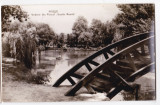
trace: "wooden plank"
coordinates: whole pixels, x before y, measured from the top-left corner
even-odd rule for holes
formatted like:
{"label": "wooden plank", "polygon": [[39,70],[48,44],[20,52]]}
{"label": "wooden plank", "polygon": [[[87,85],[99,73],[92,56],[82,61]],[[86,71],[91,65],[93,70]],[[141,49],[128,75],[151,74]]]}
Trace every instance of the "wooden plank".
{"label": "wooden plank", "polygon": [[68,78],[68,76],[69,76],[79,69],[82,65],[83,67],[83,62],[81,62],[69,70],[58,79],[53,86],[54,87],[58,87],[62,82]]}
{"label": "wooden plank", "polygon": [[95,84],[90,84],[90,85],[95,91],[102,92],[107,92],[108,93],[113,87],[114,86],[110,84],[102,87],[102,86]]}
{"label": "wooden plank", "polygon": [[93,89],[89,84],[86,84],[85,87],[88,91],[90,94],[95,94],[96,93]]}
{"label": "wooden plank", "polygon": [[126,66],[122,66],[112,63],[111,62],[110,68],[115,71],[124,72],[132,72],[135,71],[131,68]]}
{"label": "wooden plank", "polygon": [[103,54],[106,60],[109,58],[107,53],[104,52]]}
{"label": "wooden plank", "polygon": [[92,60],[93,61],[88,62],[90,63],[94,65],[94,66],[98,66],[100,64],[96,62]]}
{"label": "wooden plank", "polygon": [[91,71],[92,71],[92,69],[88,63],[85,64],[85,65],[88,70]]}
{"label": "wooden plank", "polygon": [[114,71],[122,77],[125,78],[131,75],[133,72],[124,72]]}
{"label": "wooden plank", "polygon": [[107,97],[111,99],[116,95],[123,89],[123,85],[121,84],[115,88],[114,89],[114,90],[108,93],[107,96]]}
{"label": "wooden plank", "polygon": [[111,81],[99,78],[95,77],[93,81],[90,82],[90,84],[93,84],[100,87],[105,87],[109,85],[112,85]]}
{"label": "wooden plank", "polygon": [[133,86],[130,86],[128,82],[118,74],[115,72],[113,72],[115,76],[119,78],[124,86],[125,86],[125,89],[130,90],[134,89],[131,87]]}
{"label": "wooden plank", "polygon": [[129,84],[124,80],[126,79],[122,78],[119,74],[118,75],[116,71],[115,73],[115,71],[111,69],[111,67],[108,68],[109,73],[111,76],[111,77],[116,79],[120,81],[118,82],[121,82],[127,86],[129,87]]}
{"label": "wooden plank", "polygon": [[145,60],[137,50],[134,50],[133,53],[135,58],[140,59],[138,60],[144,61]]}
{"label": "wooden plank", "polygon": [[129,64],[128,60],[124,59],[119,59],[121,60],[117,60],[116,63],[117,66],[130,67]]}
{"label": "wooden plank", "polygon": [[77,84],[66,93],[65,92],[65,96],[71,96],[75,95],[75,94],[81,87],[85,85],[83,81],[79,81]]}
{"label": "wooden plank", "polygon": [[142,55],[145,55],[145,49],[143,44],[140,48],[141,48],[141,51]]}
{"label": "wooden plank", "polygon": [[113,51],[110,50],[106,52],[110,54],[110,55],[114,55],[115,53]]}
{"label": "wooden plank", "polygon": [[133,69],[135,71],[137,71],[137,69],[132,58],[129,53],[127,54],[126,55],[126,56],[128,60],[130,65]]}
{"label": "wooden plank", "polygon": [[67,78],[72,85],[75,85],[76,84],[74,80],[69,76],[68,78]]}
{"label": "wooden plank", "polygon": [[103,79],[110,80],[110,76],[103,73],[97,73],[96,77],[102,78]]}
{"label": "wooden plank", "polygon": [[[142,61],[132,58],[137,69],[138,69],[150,63],[150,61],[151,63],[150,58],[146,58],[144,59],[146,60]],[[121,59],[123,60],[116,61],[116,65],[119,66],[120,66],[133,69],[134,70],[131,66],[128,60],[126,59]]]}
{"label": "wooden plank", "polygon": [[142,68],[130,75],[130,77],[126,80],[132,82],[136,79],[137,79],[143,75],[151,71],[155,70],[155,63],[153,62],[148,65]]}
{"label": "wooden plank", "polygon": [[103,87],[99,87],[93,84],[90,84],[91,87],[96,91],[100,92],[104,92],[105,90],[105,88]]}
{"label": "wooden plank", "polygon": [[[132,82],[137,78],[138,78],[147,73],[154,69],[155,69],[155,63],[154,62],[142,68],[134,73],[125,80],[128,81],[132,81]],[[107,93],[107,97],[109,97],[111,99],[122,90],[123,90],[124,87],[123,84],[119,84],[115,89],[108,94]]]}
{"label": "wooden plank", "polygon": [[79,79],[83,78],[83,76],[75,73],[74,72],[71,76]]}

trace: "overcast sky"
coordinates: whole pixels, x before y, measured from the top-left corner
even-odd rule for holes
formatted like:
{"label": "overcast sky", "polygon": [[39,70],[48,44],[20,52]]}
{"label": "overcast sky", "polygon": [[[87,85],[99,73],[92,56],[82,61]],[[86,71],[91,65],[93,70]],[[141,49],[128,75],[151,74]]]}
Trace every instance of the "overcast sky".
{"label": "overcast sky", "polygon": [[[21,6],[24,11],[28,12],[30,20],[34,22],[40,22],[49,24],[51,28],[53,28],[54,31],[59,34],[59,33],[63,32],[64,33],[70,33],[72,32],[72,28],[73,24],[78,17],[79,16],[84,16],[87,20],[90,26],[92,19],[98,19],[102,21],[102,22],[106,22],[108,20],[112,20],[118,12],[120,12],[118,8],[117,9],[116,4],[107,4],[103,5],[27,5]],[[69,14],[71,15],[67,15],[67,13]],[[44,14],[43,16],[41,15]]]}

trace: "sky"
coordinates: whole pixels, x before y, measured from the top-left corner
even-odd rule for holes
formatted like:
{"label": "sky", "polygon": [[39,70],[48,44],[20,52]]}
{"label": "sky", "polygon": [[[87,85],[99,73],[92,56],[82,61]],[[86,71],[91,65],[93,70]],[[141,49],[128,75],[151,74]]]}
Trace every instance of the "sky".
{"label": "sky", "polygon": [[21,6],[23,10],[27,12],[31,21],[37,23],[47,23],[54,31],[54,32],[58,34],[63,33],[70,33],[72,32],[72,28],[74,23],[78,17],[78,16],[82,16],[86,18],[88,22],[88,26],[89,24],[90,26],[92,19],[98,19],[102,21],[103,22],[110,21],[114,18],[116,14],[120,12],[116,5],[117,4],[101,4],[97,5],[25,5]]}

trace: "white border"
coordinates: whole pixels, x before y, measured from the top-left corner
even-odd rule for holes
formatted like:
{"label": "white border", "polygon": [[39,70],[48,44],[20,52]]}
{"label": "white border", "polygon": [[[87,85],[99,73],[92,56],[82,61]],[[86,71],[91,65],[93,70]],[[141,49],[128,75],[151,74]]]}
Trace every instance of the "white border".
{"label": "white border", "polygon": [[[160,1],[158,0],[1,0],[0,3],[0,5],[22,5],[39,4],[94,4],[111,3],[154,3],[155,5],[155,9],[156,21],[155,23],[156,27],[155,32],[156,30],[156,72],[157,70],[156,79],[156,86],[157,92],[156,97],[156,101],[122,101],[123,102],[119,101],[112,102],[114,101],[98,102],[83,102],[85,101],[79,102],[62,102],[44,103],[28,103],[31,104],[35,104],[39,105],[46,104],[50,105],[51,104],[61,105],[63,104],[70,105],[79,104],[77,105],[86,104],[95,104],[93,105],[101,104],[105,105],[103,104],[116,105],[114,104],[127,105],[143,104],[146,105],[160,105],[160,83],[157,81],[160,81],[159,76],[160,78],[160,71],[159,73],[160,66],[157,65],[160,65],[159,58],[160,54],[157,52],[160,52],[159,46],[160,44],[160,30],[159,32],[160,26],[160,11]],[[5,104],[16,104],[14,105],[21,104],[29,104],[27,103],[2,103]],[[1,20],[0,23],[1,25]],[[1,41],[1,36],[0,39]],[[1,30],[1,26],[0,29]],[[1,35],[1,31],[0,32]],[[1,45],[0,47],[1,49]],[[1,50],[0,52],[1,54]],[[2,78],[0,79],[2,80]],[[2,83],[2,81],[0,82]]]}
{"label": "white border", "polygon": [[151,3],[158,2],[158,0],[1,0],[2,4],[9,4],[7,5],[12,4],[18,4],[16,5],[25,4],[90,4],[105,3]]}

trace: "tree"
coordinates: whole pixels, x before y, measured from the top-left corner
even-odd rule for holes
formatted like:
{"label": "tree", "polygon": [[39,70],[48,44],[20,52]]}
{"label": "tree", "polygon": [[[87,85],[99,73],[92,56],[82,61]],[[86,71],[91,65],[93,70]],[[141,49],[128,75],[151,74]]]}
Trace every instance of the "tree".
{"label": "tree", "polygon": [[8,31],[8,26],[9,28],[10,24],[12,21],[17,19],[18,20],[21,22],[25,20],[27,20],[28,16],[26,12],[22,10],[20,6],[16,5],[10,5],[12,6],[5,5],[1,7],[1,14],[2,28],[2,32],[4,32]]}
{"label": "tree", "polygon": [[64,44],[64,33],[60,33],[59,37],[58,38],[58,43],[57,44],[58,48],[61,48]]}
{"label": "tree", "polygon": [[27,23],[20,24],[19,28],[19,32],[20,36],[17,39],[15,47],[16,45],[16,55],[17,59],[21,60],[20,61],[24,62],[25,66],[29,69],[32,69],[33,68],[35,64],[35,60],[37,47],[37,40],[36,38],[37,34],[36,36],[37,32],[36,34],[36,28],[34,24],[29,22],[25,22]]}
{"label": "tree", "polygon": [[82,46],[80,47],[87,48],[85,47],[89,48],[89,46],[90,46],[93,35],[92,33],[88,32],[82,32],[78,39],[78,43]]}
{"label": "tree", "polygon": [[75,36],[75,43],[77,46],[78,42],[78,38],[81,34],[82,32],[86,32],[88,29],[88,23],[86,19],[82,16],[79,16],[75,23],[74,23],[72,28],[72,32]]}
{"label": "tree", "polygon": [[93,38],[92,41],[95,47],[96,45],[96,47],[103,46],[109,44],[110,44],[113,39],[115,33],[116,25],[112,22],[107,21],[106,23],[102,23],[100,20],[94,19],[93,18],[90,29],[93,34]]}
{"label": "tree", "polygon": [[38,37],[40,38],[40,42],[41,44],[45,44],[46,46],[47,42],[52,42],[50,41],[54,40],[55,36],[55,32],[53,30],[48,24],[42,23],[38,23],[37,25],[36,23],[36,28]]}
{"label": "tree", "polygon": [[91,25],[90,29],[91,29],[94,35],[101,35],[102,34],[102,30],[103,24],[100,20],[96,19],[93,19]]}
{"label": "tree", "polygon": [[74,44],[78,42],[75,41],[76,36],[75,38],[75,34],[70,33],[72,34],[67,34],[67,45],[70,47],[75,47],[76,45]]}
{"label": "tree", "polygon": [[155,9],[153,4],[121,4],[116,6],[118,6],[118,7],[122,12],[118,14],[114,20],[113,21],[118,25],[122,24],[122,25],[126,26],[121,29],[125,31],[124,36],[121,37],[123,38],[129,36],[135,33],[141,33],[150,31],[152,22],[154,21],[154,9]]}
{"label": "tree", "polygon": [[92,43],[93,41],[94,46],[99,47],[102,43],[102,39],[104,35],[103,31],[104,29],[104,25],[101,21],[97,19],[93,19],[91,24],[90,29],[93,34],[93,38]]}
{"label": "tree", "polygon": [[102,33],[104,33],[103,40],[103,44],[106,45],[110,44],[114,38],[114,36],[116,32],[116,24],[115,23],[111,21],[112,22],[107,21],[104,25],[104,27]]}

